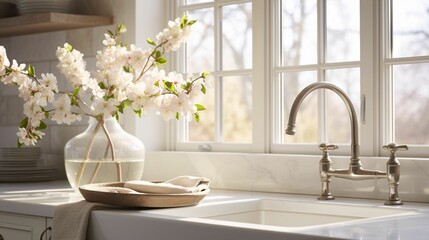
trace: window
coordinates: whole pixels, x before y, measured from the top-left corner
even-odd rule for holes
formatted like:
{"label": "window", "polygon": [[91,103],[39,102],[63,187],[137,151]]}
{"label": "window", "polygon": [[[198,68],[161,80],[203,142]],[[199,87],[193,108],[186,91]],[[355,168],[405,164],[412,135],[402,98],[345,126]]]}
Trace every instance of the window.
{"label": "window", "polygon": [[176,0],[174,10],[178,6],[177,16],[185,13],[199,22],[184,50],[179,55],[178,65],[185,74],[207,70],[212,72],[216,79],[211,90],[202,102],[208,109],[202,117],[202,124],[180,122],[174,148],[180,150],[192,150],[237,151],[275,153],[319,153],[317,145],[322,142],[338,144],[341,149],[336,154],[348,154],[350,141],[350,120],[344,103],[336,94],[328,90],[314,92],[305,99],[299,110],[297,121],[297,135],[289,136],[284,134],[288,114],[293,101],[300,90],[312,82],[331,82],[342,88],[350,97],[360,118],[361,155],[377,156],[383,154],[382,145],[392,142],[413,145],[405,155],[420,156],[429,145],[429,116],[426,110],[429,105],[429,53],[429,0],[418,0],[406,3],[401,0],[264,0]]}
{"label": "window", "polygon": [[184,121],[180,123],[178,138],[176,145],[179,149],[189,149],[194,150],[208,145],[214,150],[226,150],[251,151],[255,141],[254,92],[256,77],[263,66],[264,59],[255,59],[253,42],[257,33],[261,27],[254,27],[255,5],[263,3],[260,1],[244,0],[194,1],[179,1],[179,14],[186,12],[190,19],[197,19],[198,21],[190,39],[182,53],[179,63],[184,73],[192,73],[204,71],[210,71],[216,79],[213,85],[201,99],[200,103],[206,106],[207,110],[201,113],[202,122],[198,123]]}
{"label": "window", "polygon": [[287,123],[289,111],[296,96],[304,87],[311,83],[318,82],[331,82],[342,88],[351,98],[357,111],[359,112],[360,96],[360,31],[359,0],[329,0],[325,1],[311,0],[304,1],[296,0],[280,0],[276,8],[280,13],[275,21],[276,39],[274,53],[279,54],[274,63],[274,83],[275,89],[282,89],[275,103],[275,111],[279,117],[273,120],[281,121],[277,125],[281,129],[273,129],[277,135],[274,140],[273,151],[300,152],[313,150],[318,151],[317,145],[321,142],[326,142],[338,144],[345,144],[350,142],[350,121],[346,106],[336,94],[328,90],[311,93],[304,101],[297,116],[296,128],[297,132],[294,136],[284,135],[284,130]]}
{"label": "window", "polygon": [[424,152],[429,144],[428,108],[429,104],[429,61],[429,27],[427,23],[429,22],[429,1],[425,0],[419,0],[410,2],[406,2],[398,0],[392,0],[388,1],[384,1],[385,16],[383,25],[385,34],[384,39],[385,45],[382,64],[386,89],[390,89],[391,92],[385,92],[387,105],[389,108],[384,111],[388,113],[388,118],[384,120],[386,125],[385,134],[387,139],[395,142],[410,144],[414,150],[409,154],[419,156],[423,156]]}

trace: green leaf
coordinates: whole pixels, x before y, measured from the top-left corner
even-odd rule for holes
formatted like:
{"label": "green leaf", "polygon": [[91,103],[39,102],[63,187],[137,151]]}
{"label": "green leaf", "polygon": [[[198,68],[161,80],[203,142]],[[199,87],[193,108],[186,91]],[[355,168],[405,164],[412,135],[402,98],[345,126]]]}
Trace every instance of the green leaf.
{"label": "green leaf", "polygon": [[19,125],[20,128],[26,128],[28,126],[28,122],[29,120],[27,116],[26,118],[21,121]]}
{"label": "green leaf", "polygon": [[35,70],[33,65],[31,64],[29,64],[28,69],[28,75],[32,77],[35,77]]}
{"label": "green leaf", "polygon": [[191,86],[192,86],[191,82],[186,82],[188,83],[184,84],[181,85],[182,89],[186,90],[186,91],[190,90]]}
{"label": "green leaf", "polygon": [[80,87],[76,87],[78,88],[74,89],[73,94],[72,92],[73,96],[77,96],[80,90]]}
{"label": "green leaf", "polygon": [[70,97],[72,107],[73,105],[79,107],[78,98],[77,100],[76,95],[75,97],[74,95]]}
{"label": "green leaf", "polygon": [[118,25],[116,30],[117,30],[118,33],[126,32],[127,30],[126,26],[123,24],[119,24],[121,25]]}
{"label": "green leaf", "polygon": [[196,108],[197,106],[197,111],[203,111],[207,109],[203,106],[204,105],[199,104],[195,104]]}
{"label": "green leaf", "polygon": [[141,118],[142,112],[142,110],[140,109],[138,110],[134,110],[135,114],[139,117]]}
{"label": "green leaf", "polygon": [[122,101],[118,107],[118,111],[123,114],[123,110],[131,106],[132,102],[131,100],[127,99],[123,101]]}
{"label": "green leaf", "polygon": [[156,46],[156,44],[153,39],[149,38],[147,38],[147,43],[151,45]]}
{"label": "green leaf", "polygon": [[6,68],[6,72],[5,70],[6,75],[8,75],[13,72],[13,70],[9,68]]}
{"label": "green leaf", "polygon": [[116,36],[115,35],[111,30],[108,30],[108,34],[112,37]]}
{"label": "green leaf", "polygon": [[162,64],[164,64],[168,61],[164,58],[160,57],[161,58],[157,58],[156,62]]}
{"label": "green leaf", "polygon": [[45,124],[42,120],[39,125],[36,129],[39,130],[43,130],[47,128],[46,122]]}
{"label": "green leaf", "polygon": [[188,19],[187,15],[184,15],[181,20],[181,22],[180,27],[183,28],[187,25]]}
{"label": "green leaf", "polygon": [[194,117],[196,122],[199,123],[200,121],[200,116],[198,112],[196,112],[195,114],[194,112]]}
{"label": "green leaf", "polygon": [[119,120],[119,116],[118,112],[115,112],[115,117],[118,122]]}
{"label": "green leaf", "polygon": [[128,73],[132,72],[131,71],[131,70],[130,66],[123,66],[123,70]]}
{"label": "green leaf", "polygon": [[201,77],[205,79],[205,77],[206,79],[209,74],[209,72],[203,72],[201,75]]}
{"label": "green leaf", "polygon": [[169,91],[173,93],[175,93],[175,85],[171,82],[164,80],[163,80],[165,88]]}
{"label": "green leaf", "polygon": [[196,20],[192,20],[188,22],[187,25],[190,26],[191,26],[197,22]]}
{"label": "green leaf", "polygon": [[161,51],[157,50],[155,52],[155,56],[156,58],[160,58],[162,55]]}
{"label": "green leaf", "polygon": [[176,113],[176,119],[179,120],[180,119],[180,115],[177,111]]}
{"label": "green leaf", "polygon": [[98,84],[101,89],[106,90],[107,88],[104,83],[105,82],[99,82]]}
{"label": "green leaf", "polygon": [[201,92],[204,94],[206,94],[206,88],[205,84],[201,84]]}

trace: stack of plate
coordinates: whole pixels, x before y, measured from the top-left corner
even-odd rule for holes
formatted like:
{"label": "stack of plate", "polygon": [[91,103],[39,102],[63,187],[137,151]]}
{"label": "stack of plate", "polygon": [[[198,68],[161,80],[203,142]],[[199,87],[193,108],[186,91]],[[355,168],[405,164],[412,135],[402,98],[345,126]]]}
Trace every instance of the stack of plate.
{"label": "stack of plate", "polygon": [[0,182],[18,182],[41,181],[52,180],[56,178],[56,169],[44,166],[39,166],[41,161],[41,153],[40,148],[0,148]]}
{"label": "stack of plate", "polygon": [[37,13],[56,12],[63,13],[70,13],[72,10],[72,0],[18,0],[17,3],[17,8],[20,15],[30,14]]}

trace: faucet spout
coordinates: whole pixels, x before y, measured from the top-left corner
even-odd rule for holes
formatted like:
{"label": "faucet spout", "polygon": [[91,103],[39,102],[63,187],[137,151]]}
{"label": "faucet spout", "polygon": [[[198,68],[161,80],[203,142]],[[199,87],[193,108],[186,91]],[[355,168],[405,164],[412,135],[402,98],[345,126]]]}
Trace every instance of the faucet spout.
{"label": "faucet spout", "polygon": [[285,132],[289,135],[293,135],[296,133],[295,128],[296,119],[299,108],[302,102],[306,97],[309,94],[315,90],[320,89],[327,89],[332,91],[339,95],[345,104],[347,108],[349,114],[351,127],[351,156],[350,169],[357,169],[361,168],[361,163],[359,159],[359,127],[357,115],[354,107],[350,99],[345,92],[335,85],[330,83],[322,82],[317,82],[309,85],[300,92],[293,103],[290,113],[286,131]]}

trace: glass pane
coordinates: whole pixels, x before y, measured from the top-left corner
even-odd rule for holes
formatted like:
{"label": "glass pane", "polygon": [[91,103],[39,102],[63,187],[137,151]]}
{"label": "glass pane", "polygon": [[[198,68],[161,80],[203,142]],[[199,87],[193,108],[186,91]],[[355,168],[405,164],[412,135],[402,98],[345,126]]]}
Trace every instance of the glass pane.
{"label": "glass pane", "polygon": [[200,117],[200,121],[201,122],[197,123],[193,121],[189,123],[189,142],[213,142],[215,139],[215,91],[215,87],[208,87],[205,96],[204,94],[198,95],[196,103],[201,104],[206,107],[206,111],[199,111]]}
{"label": "glass pane", "polygon": [[223,140],[226,142],[233,142],[248,143],[252,142],[252,79],[249,77],[230,76],[232,77],[224,77],[222,80],[222,99],[223,113],[222,117],[223,135]]}
{"label": "glass pane", "polygon": [[[327,137],[328,143],[350,143],[351,139],[350,134],[351,130],[350,125],[350,119],[348,111],[345,104],[338,95],[328,89],[325,93],[327,100]],[[347,69],[326,70],[326,81],[334,84],[342,89],[349,97],[351,99],[356,111],[358,118],[360,115],[360,68],[351,68]]]}
{"label": "glass pane", "polygon": [[429,0],[415,0],[411,1],[397,0],[393,0],[393,10],[393,57],[405,57],[416,56],[429,55],[429,11],[428,13],[429,5]]}
{"label": "glass pane", "polygon": [[197,20],[197,23],[193,25],[193,29],[191,35],[188,39],[187,44],[186,62],[187,66],[186,72],[191,73],[207,71],[214,71],[214,19],[213,8],[208,8],[188,12],[189,19]]}
{"label": "glass pane", "polygon": [[252,68],[252,3],[246,3],[244,4],[238,4],[223,6],[222,9],[222,70],[226,70],[247,69]]}
{"label": "glass pane", "polygon": [[186,4],[196,4],[200,3],[213,2],[213,0],[185,0]]}
{"label": "glass pane", "polygon": [[[318,101],[316,92],[313,92],[305,98],[298,111],[296,122],[296,134],[292,136],[290,135],[285,135],[284,139],[284,143],[318,143]],[[284,126],[287,126],[289,114],[293,102],[300,91],[308,85],[317,81],[317,73],[314,71],[309,71],[305,72],[291,72],[282,74],[282,76],[284,87],[284,117],[285,121]]]}
{"label": "glass pane", "polygon": [[282,59],[284,66],[291,66],[309,64],[317,64],[317,0],[282,0],[282,27],[281,29]]}
{"label": "glass pane", "polygon": [[394,91],[395,97],[395,142],[410,144],[416,144],[429,145],[429,139],[429,80],[427,76],[429,76],[429,63],[423,64],[415,64],[395,66],[393,68],[393,77],[395,89]]}
{"label": "glass pane", "polygon": [[329,62],[359,61],[360,57],[360,21],[359,14],[360,0],[330,0],[326,1],[327,7],[326,22],[327,20],[327,31],[326,35],[327,41],[326,45],[327,49],[326,60]]}

